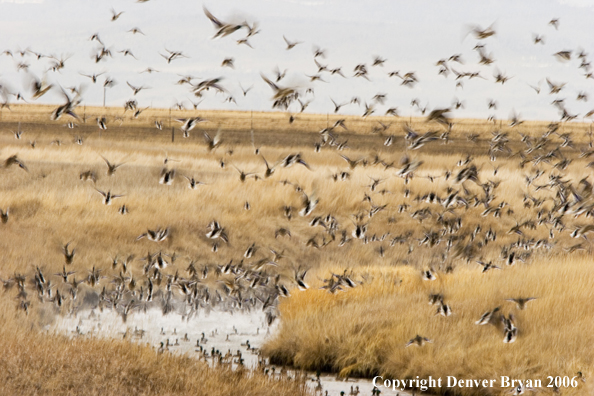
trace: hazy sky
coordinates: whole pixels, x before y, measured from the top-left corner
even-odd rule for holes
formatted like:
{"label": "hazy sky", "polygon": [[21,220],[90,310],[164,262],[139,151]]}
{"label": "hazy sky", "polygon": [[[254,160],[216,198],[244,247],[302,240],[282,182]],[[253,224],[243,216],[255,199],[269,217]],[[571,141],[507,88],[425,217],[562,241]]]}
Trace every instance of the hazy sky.
{"label": "hazy sky", "polygon": [[[63,87],[85,84],[83,98],[86,105],[101,105],[103,98],[103,82],[106,75],[116,79],[117,85],[107,90],[107,105],[122,106],[126,100],[136,98],[140,107],[170,107],[179,102],[198,102],[187,85],[176,85],[180,75],[195,75],[194,84],[202,79],[220,77],[228,95],[206,92],[198,109],[271,110],[273,90],[260,78],[261,73],[272,77],[274,68],[287,69],[287,75],[278,85],[314,89],[314,95],[303,96],[305,101],[313,100],[306,111],[323,113],[335,111],[330,97],[339,103],[349,102],[355,95],[368,104],[378,92],[388,95],[385,104],[376,106],[376,114],[381,116],[389,107],[397,107],[402,116],[421,114],[409,104],[415,97],[428,109],[451,106],[455,98],[466,105],[452,113],[457,117],[488,117],[507,118],[513,109],[525,119],[559,119],[559,112],[550,102],[563,98],[570,113],[583,115],[594,108],[594,96],[587,102],[575,100],[580,91],[594,95],[594,79],[587,79],[576,55],[581,48],[588,53],[594,52],[594,0],[410,1],[382,0],[361,2],[349,0],[255,0],[231,1],[151,0],[145,3],[131,1],[49,0],[0,0],[0,51],[11,50],[14,56],[0,55],[0,82],[14,92],[21,92],[27,100],[31,99],[27,71],[17,71],[17,63],[29,63],[29,72]],[[235,43],[246,35],[245,28],[225,38],[212,39],[215,29],[202,10],[203,4],[221,21],[259,23],[260,33],[248,39],[254,49]],[[496,35],[480,41],[496,61],[490,66],[478,65],[479,54],[473,49],[479,41],[470,32],[473,26],[489,27],[493,23]],[[463,87],[456,87],[455,74],[439,75],[436,61],[460,53],[465,64],[449,62],[449,66],[459,72],[479,72],[483,78],[462,78]],[[317,60],[330,68],[342,67],[345,78],[325,72],[320,75],[326,82],[310,82],[308,77],[317,73],[312,50],[314,46],[326,49],[326,57]],[[30,53],[22,57],[16,51],[27,48],[42,54],[69,58],[61,72],[47,71],[52,61],[48,58],[38,59]],[[97,63],[92,59],[100,45],[88,39],[97,32],[105,45],[112,50],[114,57]],[[388,77],[388,72],[399,70],[401,74],[414,70],[420,81],[413,87],[402,86],[399,77]],[[60,103],[62,99],[57,89],[36,100],[41,103]],[[189,57],[176,59],[169,63],[158,53],[165,54],[167,50],[182,51]],[[353,67],[366,63],[370,80],[353,77]],[[558,95],[550,95],[546,79],[566,85]],[[363,114],[364,107],[352,104],[340,109],[343,114]],[[553,54],[563,50],[573,50],[571,61],[560,62]],[[512,78],[503,85],[494,83],[495,69]],[[134,96],[125,82],[151,87]],[[287,52],[283,36],[302,43]],[[220,66],[226,57],[234,57],[235,69]],[[81,75],[105,72],[96,83]],[[375,55],[387,59],[383,66],[371,66]],[[498,110],[487,110],[488,98],[498,101]],[[124,13],[115,21],[111,21],[111,7]],[[534,44],[533,34],[543,35],[545,44]],[[558,31],[547,23],[553,18],[560,18]],[[129,48],[138,59],[116,52]],[[245,88],[254,86],[244,98],[239,83]],[[236,99],[238,105],[224,101],[229,94]],[[156,69],[159,73],[139,73],[148,67]],[[135,26],[147,35],[127,32]],[[539,95],[529,85],[542,87]],[[297,113],[300,106],[294,105],[289,109]]]}

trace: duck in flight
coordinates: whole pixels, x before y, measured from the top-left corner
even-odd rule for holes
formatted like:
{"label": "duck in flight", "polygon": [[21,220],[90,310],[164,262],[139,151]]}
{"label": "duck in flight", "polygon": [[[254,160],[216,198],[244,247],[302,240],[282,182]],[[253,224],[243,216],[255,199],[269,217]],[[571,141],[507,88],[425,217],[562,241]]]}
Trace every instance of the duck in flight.
{"label": "duck in flight", "polygon": [[97,192],[103,196],[103,203],[106,205],[111,205],[113,199],[115,199],[125,196],[123,195],[112,194],[111,191],[104,192],[100,190],[96,189]]}

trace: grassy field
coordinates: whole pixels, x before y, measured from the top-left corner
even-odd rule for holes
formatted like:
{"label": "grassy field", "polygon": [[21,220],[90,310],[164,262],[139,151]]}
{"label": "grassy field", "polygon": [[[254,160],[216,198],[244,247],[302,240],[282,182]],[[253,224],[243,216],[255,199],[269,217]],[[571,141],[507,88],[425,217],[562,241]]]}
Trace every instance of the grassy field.
{"label": "grassy field", "polygon": [[[231,133],[253,131],[257,133],[267,132],[300,133],[313,134],[324,128],[331,127],[339,120],[344,120],[348,130],[338,128],[342,136],[361,135],[395,134],[403,124],[408,123],[423,131],[440,129],[433,123],[425,123],[426,117],[372,116],[365,118],[359,116],[335,114],[314,114],[306,113],[288,114],[284,112],[251,112],[216,110],[146,109],[137,116],[130,109],[107,107],[78,107],[76,111],[81,120],[65,119],[51,121],[50,116],[56,105],[23,105],[13,104],[10,110],[0,109],[0,122],[10,125],[20,122],[41,125],[65,126],[70,120],[82,128],[89,127],[88,132],[94,131],[98,134],[96,119],[104,116],[108,127],[106,133],[113,128],[141,128],[155,132],[155,121],[162,122],[165,137],[170,137],[170,127],[180,128],[177,119],[199,116],[205,120],[199,129],[218,130]],[[496,129],[510,129],[508,120],[487,121],[479,119],[456,119],[451,134],[452,138],[465,138],[468,134],[479,133],[479,140],[490,139],[489,133]],[[562,125],[562,132],[574,133],[573,139],[577,141],[587,141],[586,132],[591,130],[590,123],[573,122]],[[547,128],[549,121],[532,121],[528,120],[513,128],[514,131],[533,136]],[[380,123],[392,127],[384,131]],[[295,121],[290,121],[291,115]]]}
{"label": "grassy field", "polygon": [[[527,122],[517,127],[476,120],[456,120],[449,134],[414,151],[402,128],[406,122],[421,135],[428,131],[448,132],[443,126],[420,119],[343,117],[348,130],[338,127],[332,130],[334,145],[321,143],[320,129],[333,125],[339,116],[298,114],[292,124],[284,113],[183,112],[149,109],[136,119],[122,109],[80,108],[76,111],[88,121],[70,130],[65,120],[48,121],[52,108],[13,106],[11,113],[3,109],[0,124],[0,161],[15,155],[28,171],[12,165],[0,169],[0,210],[10,209],[8,222],[0,224],[1,278],[9,284],[20,274],[27,276],[26,295],[17,297],[18,287],[5,288],[3,303],[6,322],[2,348],[13,356],[42,356],[42,361],[15,357],[7,361],[3,386],[13,394],[28,377],[41,376],[44,365],[87,349],[88,358],[101,362],[115,350],[125,351],[116,365],[64,366],[40,387],[22,393],[68,393],[76,383],[95,394],[113,377],[113,394],[129,392],[188,394],[198,388],[189,368],[201,365],[184,358],[158,356],[154,349],[115,341],[75,340],[39,334],[38,329],[52,322],[47,298],[38,298],[31,281],[39,268],[61,294],[68,297],[71,288],[54,275],[65,267],[77,280],[86,279],[97,267],[105,277],[99,285],[81,284],[79,294],[113,290],[122,267],[112,268],[112,260],[134,255],[125,277],[146,288],[148,283],[141,258],[158,251],[178,258],[161,273],[191,278],[186,269],[191,262],[216,274],[198,282],[213,293],[227,294],[224,283],[247,298],[263,290],[219,270],[231,260],[254,276],[268,280],[267,290],[283,285],[292,293],[289,298],[277,296],[281,331],[263,350],[273,361],[311,370],[332,370],[344,376],[391,376],[395,378],[452,375],[461,378],[539,378],[546,384],[546,376],[575,376],[579,370],[589,380],[575,388],[561,389],[563,395],[592,392],[594,321],[589,302],[594,296],[592,249],[587,229],[584,237],[572,238],[574,229],[592,224],[592,186],[579,181],[589,176],[590,125],[568,123],[543,138],[549,123]],[[269,394],[296,394],[295,383],[278,383],[271,389],[264,378],[231,377],[237,393]],[[168,120],[199,115],[207,119],[183,138],[177,122],[173,142]],[[208,224],[216,219],[228,234],[228,244],[206,236]],[[513,315],[517,340],[505,344],[501,316]],[[169,238],[159,243],[136,237],[155,228],[170,228]],[[452,315],[435,315],[439,304],[429,305],[429,294],[441,294]],[[482,312],[501,306],[490,325],[476,326]],[[505,133],[506,149],[489,158],[497,133]],[[81,301],[68,299],[50,312],[75,312]],[[209,152],[202,132],[220,136],[222,145]],[[177,170],[171,186],[158,183],[164,168]],[[307,165],[282,166],[288,155],[298,153]],[[506,298],[535,297],[522,311]],[[432,340],[421,347],[404,345],[417,334]],[[65,264],[62,246],[77,249],[72,264]],[[106,206],[98,190],[123,196]],[[94,366],[103,367],[88,385],[82,379]],[[112,163],[125,163],[110,177],[103,157]],[[307,202],[320,201],[308,216],[299,215]],[[297,274],[305,272],[306,292],[296,288]],[[94,119],[106,115],[109,128],[100,131]],[[142,378],[154,375],[161,379],[141,388]],[[80,181],[83,172],[94,172],[97,181]],[[192,190],[184,176],[206,183]],[[403,178],[406,165],[418,163],[420,167]],[[501,267],[483,273],[479,261]],[[460,394],[485,394],[485,390],[457,389]],[[229,373],[206,375],[215,383]],[[251,258],[243,254],[253,243],[257,249]],[[335,294],[319,288],[338,283]],[[268,178],[264,158],[276,171]],[[261,266],[260,259],[274,260],[277,265]],[[493,388],[489,394],[505,394],[509,389]],[[154,120],[166,122],[162,131],[154,127]],[[378,132],[379,121],[394,123]],[[125,204],[130,213],[122,216],[117,210]],[[290,236],[277,236],[280,228],[290,231]],[[29,316],[18,307],[29,302]],[[213,386],[212,394],[230,394]],[[422,279],[428,270],[436,280]],[[23,135],[15,140],[19,122]],[[164,358],[168,369],[155,364]],[[475,180],[462,178],[475,171]],[[341,154],[354,161],[350,167]],[[10,374],[20,366],[23,374]],[[56,380],[71,376],[74,382]],[[275,258],[270,249],[284,254]],[[393,135],[393,145],[383,145]],[[157,288],[164,292],[166,280]]]}

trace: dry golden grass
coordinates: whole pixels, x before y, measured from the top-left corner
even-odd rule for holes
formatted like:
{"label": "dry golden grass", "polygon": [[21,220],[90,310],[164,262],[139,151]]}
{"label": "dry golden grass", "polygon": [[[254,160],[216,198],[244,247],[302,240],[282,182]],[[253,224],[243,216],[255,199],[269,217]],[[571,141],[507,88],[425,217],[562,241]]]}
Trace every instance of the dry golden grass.
{"label": "dry golden grass", "polygon": [[[396,377],[453,375],[465,378],[489,378],[500,375],[546,379],[546,375],[574,375],[579,370],[589,377],[593,376],[592,333],[594,315],[589,310],[593,287],[590,243],[583,241],[587,254],[567,254],[564,249],[579,242],[568,235],[575,225],[588,224],[588,219],[565,216],[565,231],[554,230],[555,238],[549,240],[549,225],[523,230],[523,236],[507,233],[514,226],[552,209],[555,191],[525,185],[525,176],[535,173],[532,164],[520,169],[518,157],[500,156],[494,164],[501,167],[496,175],[486,153],[491,133],[500,127],[474,120],[462,120],[453,127],[451,144],[432,143],[418,151],[405,151],[400,123],[411,121],[421,132],[438,127],[420,120],[398,120],[383,137],[370,132],[381,118],[347,117],[348,132],[338,130],[339,140],[348,138],[351,148],[341,153],[327,147],[315,154],[312,143],[320,139],[318,131],[339,117],[300,115],[294,124],[288,124],[286,113],[254,113],[253,125],[249,113],[201,112],[173,112],[172,118],[198,114],[211,120],[192,131],[190,139],[181,139],[178,129],[174,143],[169,130],[159,132],[151,124],[156,119],[168,120],[169,110],[150,110],[137,120],[125,119],[121,128],[115,119],[124,109],[81,109],[90,121],[72,132],[62,126],[66,121],[46,122],[53,107],[14,107],[12,112],[3,111],[0,127],[1,161],[16,153],[30,172],[13,167],[0,170],[0,209],[10,208],[11,217],[7,224],[0,224],[3,259],[0,275],[4,280],[16,272],[31,276],[38,265],[47,275],[60,271],[65,262],[60,249],[68,241],[78,252],[70,269],[82,280],[94,265],[110,278],[119,274],[111,269],[111,257],[136,255],[130,274],[143,285],[142,258],[149,252],[177,253],[178,262],[164,271],[164,275],[184,274],[189,261],[213,267],[233,259],[239,263],[246,248],[255,242],[259,249],[254,259],[244,261],[246,267],[269,254],[268,247],[287,255],[267,275],[280,274],[280,282],[293,289],[295,268],[311,269],[305,280],[315,288],[332,273],[352,272],[363,285],[335,296],[320,290],[296,292],[280,305],[282,327],[277,339],[265,347],[266,353],[280,361],[311,369],[330,369],[346,375],[390,374]],[[31,350],[56,357],[66,347],[70,354],[88,344],[91,358],[101,362],[115,344],[125,353],[121,364],[138,379],[149,369],[129,357],[139,353],[149,362],[160,360],[149,348],[99,340],[77,340],[69,350],[69,341],[56,336],[48,337],[19,329],[13,322],[22,321],[37,328],[51,322],[51,317],[12,313],[17,305],[15,289],[4,292],[7,328],[5,348],[25,348],[30,338]],[[434,247],[419,244],[425,233],[439,228],[437,218],[464,218],[459,234],[467,237],[480,224],[482,238],[489,227],[497,232],[497,240],[474,251],[474,259],[492,260],[501,267],[500,249],[516,241],[546,239],[551,245],[551,250],[531,248],[526,262],[482,275],[477,263],[454,257],[445,249],[445,241]],[[492,204],[507,203],[501,218],[481,217],[484,205],[448,212],[440,204],[428,204],[416,198],[435,191],[443,198],[448,187],[462,192],[462,185],[443,178],[444,170],[458,171],[457,162],[472,153],[481,181],[501,181]],[[355,239],[340,248],[321,227],[311,227],[308,222],[315,216],[333,215],[350,237],[354,224],[353,215],[369,213],[370,203],[362,198],[367,193],[375,205],[388,205],[372,217],[366,216],[369,236],[390,233],[386,240],[365,244]],[[379,164],[351,169],[339,154],[371,160],[376,154],[396,168],[404,155],[425,162],[409,184]],[[492,326],[474,326],[481,313],[500,305],[517,316],[518,340],[510,345],[502,343],[503,333]],[[576,184],[586,173],[587,158],[578,158],[578,150],[586,148],[588,125],[566,124],[577,149],[563,148],[562,152],[573,160],[562,176]],[[272,164],[292,153],[300,152],[312,170],[299,165],[278,169],[269,179],[240,182],[238,169],[263,175],[265,167],[261,155],[254,155],[250,133],[252,126],[260,152]],[[207,224],[216,218],[227,231],[230,244],[220,244],[216,254],[205,236]],[[516,131],[536,136],[546,130],[546,123],[526,123],[515,129],[501,127],[509,133],[512,147],[524,147]],[[434,316],[435,308],[426,304],[429,291],[442,292],[455,313],[450,317]],[[158,180],[166,152],[178,174],[173,186],[159,185]],[[171,237],[161,244],[135,238],[155,227],[171,227]],[[223,146],[207,153],[200,130],[216,131],[222,129]],[[539,296],[525,311],[517,312],[503,297]],[[320,199],[311,217],[298,216],[304,193]],[[436,341],[424,348],[404,348],[404,343],[418,333]],[[126,195],[106,207],[95,189]],[[32,375],[38,370],[34,360],[7,360]],[[113,162],[127,162],[109,178],[101,154]],[[92,117],[108,115],[109,128],[100,135]],[[524,206],[524,193],[546,200],[541,207]],[[94,170],[98,176],[97,184],[79,181],[80,172]],[[413,210],[429,208],[432,216],[422,222],[410,216]],[[436,269],[438,281],[422,282],[421,269]],[[192,176],[207,184],[191,191],[182,175]],[[6,390],[16,389],[25,377],[6,377]],[[106,369],[99,373],[92,392],[116,370]],[[407,243],[390,245],[390,238],[412,231]],[[194,382],[187,381],[187,388],[158,388],[164,393],[192,391]],[[398,143],[386,148],[381,143],[389,133],[400,137]],[[158,375],[171,375],[185,358],[170,358],[171,369]],[[123,376],[115,376],[123,393],[134,390]],[[24,132],[22,140],[15,140],[11,132],[21,120]],[[290,228],[292,238],[274,238],[278,227]],[[482,187],[467,182],[468,196],[482,194]],[[350,179],[334,182],[331,174],[348,170]],[[371,177],[385,179],[374,192],[370,190]],[[318,249],[305,246],[311,237],[327,247]],[[293,219],[283,217],[283,206],[293,206]],[[42,305],[31,291],[31,312]],[[75,134],[85,135],[82,147],[71,141]],[[468,141],[466,134],[480,133],[477,145]],[[540,167],[552,174],[561,173],[545,162]],[[125,203],[131,214],[118,215],[117,208]],[[71,393],[58,382],[50,382],[64,394]],[[411,204],[409,211],[400,212],[401,204]],[[68,294],[67,286],[57,285],[63,294]],[[92,287],[83,284],[81,296]],[[552,135],[551,141],[558,144],[562,139]],[[189,372],[180,367],[180,379]],[[36,139],[34,150],[26,142]],[[150,392],[153,388],[139,388],[138,392]],[[59,138],[63,145],[49,144]]]}
{"label": "dry golden grass", "polygon": [[[424,281],[417,270],[407,267],[360,267],[354,272],[372,281],[343,293],[332,294],[316,289],[296,293],[280,305],[283,322],[277,338],[266,345],[264,351],[273,361],[311,370],[320,369],[338,371],[344,376],[368,376],[381,375],[385,378],[420,378],[455,376],[459,379],[499,379],[503,375],[518,379],[540,379],[547,385],[547,375],[576,376],[578,371],[590,372],[593,364],[594,319],[588,302],[594,297],[594,268],[591,264],[591,255],[574,258],[558,258],[508,271],[499,271],[483,274],[478,270],[460,270],[453,274],[443,274],[434,281]],[[501,326],[474,324],[484,312],[501,305],[501,314],[514,314],[519,330],[518,340],[512,344],[504,344]],[[428,304],[429,293],[442,293],[454,313],[449,317],[435,315],[436,307]],[[523,310],[518,310],[514,303],[504,300],[521,296],[539,297]],[[406,348],[406,343],[417,334],[430,338],[434,343]],[[577,389],[563,389],[563,394],[583,395],[588,392],[581,380]],[[478,390],[480,394],[501,394],[509,390],[496,387],[490,390]],[[477,394],[477,389],[456,389],[463,395]],[[446,389],[432,389],[439,393]]]}
{"label": "dry golden grass", "polygon": [[[365,135],[378,134],[379,122],[392,127],[385,135],[395,134],[403,124],[409,124],[423,132],[439,129],[435,123],[426,123],[424,117],[371,116],[364,118],[352,115],[299,113],[293,115],[296,121],[289,123],[290,115],[284,112],[254,112],[219,110],[200,110],[150,109],[144,111],[135,119],[132,111],[124,111],[123,107],[87,107],[79,106],[76,113],[81,117],[81,121],[73,120],[78,124],[87,125],[98,131],[96,117],[106,117],[108,128],[144,128],[148,130],[155,130],[154,121],[162,122],[166,137],[170,135],[171,127],[177,128],[181,125],[175,119],[199,116],[207,120],[198,128],[208,130],[220,130],[224,132],[248,132],[252,130],[257,132],[316,133],[324,128],[333,126],[337,120],[343,119],[349,130],[345,134]],[[549,122],[541,121],[526,121],[512,129],[508,127],[509,121],[503,120],[488,122],[478,119],[455,119],[451,137],[464,139],[470,134],[479,134],[481,139],[489,139],[491,130],[509,129],[526,135],[533,136],[545,130]],[[56,106],[52,105],[11,105],[11,111],[0,109],[0,123],[26,123],[61,126],[67,123],[68,119],[64,118],[56,121],[50,121],[50,115]],[[584,133],[591,127],[590,123],[571,122],[562,124],[562,133],[574,133],[573,139],[577,142],[588,140]]]}
{"label": "dry golden grass", "polygon": [[98,338],[69,338],[65,336],[40,333],[37,329],[29,330],[23,326],[23,318],[2,301],[3,312],[1,316],[3,324],[0,331],[0,394],[5,395],[114,395],[202,395],[207,396],[226,395],[307,395],[303,382],[272,379],[262,373],[209,367],[206,363],[187,356],[174,355],[169,353],[159,354],[153,347],[120,340],[109,340]]}

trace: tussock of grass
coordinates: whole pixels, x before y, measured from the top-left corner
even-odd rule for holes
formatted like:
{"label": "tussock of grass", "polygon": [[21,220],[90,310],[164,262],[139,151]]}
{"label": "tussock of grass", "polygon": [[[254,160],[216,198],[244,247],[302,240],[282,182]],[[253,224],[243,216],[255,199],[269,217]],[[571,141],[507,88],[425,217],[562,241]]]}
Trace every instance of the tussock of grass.
{"label": "tussock of grass", "polygon": [[[542,379],[545,385],[547,375],[574,376],[579,371],[591,373],[594,362],[594,316],[589,305],[584,303],[594,298],[594,268],[588,255],[577,258],[556,258],[506,271],[497,271],[485,274],[469,269],[441,275],[434,281],[423,281],[418,271],[408,267],[373,267],[357,268],[355,278],[370,279],[368,283],[345,292],[333,294],[313,289],[296,293],[279,305],[283,320],[278,336],[262,349],[275,362],[310,370],[324,369],[338,372],[343,376],[365,376],[382,375],[386,378],[442,377],[451,376],[467,379],[488,379],[506,375],[512,378]],[[502,327],[493,325],[478,326],[474,323],[484,312],[501,305],[501,313],[514,315],[519,332],[516,343],[504,344]],[[435,315],[436,307],[428,304],[429,293],[441,293],[454,312],[450,317]],[[505,298],[539,297],[521,311]],[[417,334],[430,338],[434,343],[405,348],[406,342]],[[578,389],[563,389],[563,394],[583,395],[587,386],[581,382]],[[482,394],[503,394],[509,390],[481,390]],[[477,390],[460,388],[460,394],[467,395],[477,394]],[[328,277],[328,271],[320,271],[319,277]]]}

